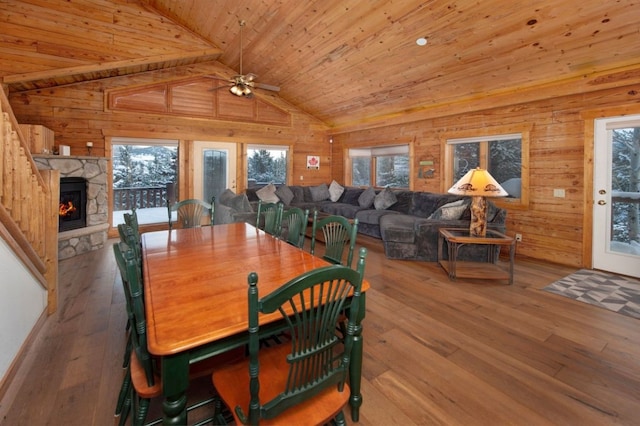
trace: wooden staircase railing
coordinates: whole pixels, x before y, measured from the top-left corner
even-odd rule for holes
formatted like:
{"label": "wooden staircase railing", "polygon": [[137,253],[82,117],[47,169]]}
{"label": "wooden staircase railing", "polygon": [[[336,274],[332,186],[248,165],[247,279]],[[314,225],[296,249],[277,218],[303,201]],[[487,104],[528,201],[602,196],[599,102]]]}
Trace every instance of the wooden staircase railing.
{"label": "wooden staircase railing", "polygon": [[48,314],[54,313],[57,309],[58,241],[59,170],[38,170],[16,120],[3,88],[0,85],[0,234],[36,279],[48,292]]}

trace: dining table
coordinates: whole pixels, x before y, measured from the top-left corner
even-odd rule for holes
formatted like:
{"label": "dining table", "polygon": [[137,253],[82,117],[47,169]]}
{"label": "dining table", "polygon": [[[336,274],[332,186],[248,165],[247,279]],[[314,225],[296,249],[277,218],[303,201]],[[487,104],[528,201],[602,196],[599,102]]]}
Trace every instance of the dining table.
{"label": "dining table", "polygon": [[[267,295],[288,281],[306,272],[329,265],[326,261],[269,234],[248,223],[241,222],[194,228],[148,232],[141,235],[145,308],[146,314],[149,353],[161,358],[161,375],[163,394],[163,424],[187,424],[187,398],[190,364],[221,354],[248,343],[248,273],[257,272],[259,294]],[[361,379],[363,344],[361,323],[365,315],[366,291],[369,287],[368,281],[363,280],[360,312],[358,316],[349,373],[351,418],[354,422],[359,420],[359,408],[362,404]],[[275,316],[261,318],[260,334],[270,336],[284,328],[281,319]]]}

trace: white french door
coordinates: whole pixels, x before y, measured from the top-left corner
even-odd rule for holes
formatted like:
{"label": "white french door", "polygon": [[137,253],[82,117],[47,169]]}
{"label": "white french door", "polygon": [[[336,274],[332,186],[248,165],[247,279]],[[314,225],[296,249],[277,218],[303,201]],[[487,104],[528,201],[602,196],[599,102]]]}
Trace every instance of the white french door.
{"label": "white french door", "polygon": [[593,268],[640,278],[640,115],[599,119],[595,120],[594,163],[594,189],[592,258]]}
{"label": "white french door", "polygon": [[237,145],[234,143],[229,143],[205,141],[194,141],[194,197],[209,201],[213,197],[217,197],[228,188],[232,189],[235,193],[236,187],[236,171]]}

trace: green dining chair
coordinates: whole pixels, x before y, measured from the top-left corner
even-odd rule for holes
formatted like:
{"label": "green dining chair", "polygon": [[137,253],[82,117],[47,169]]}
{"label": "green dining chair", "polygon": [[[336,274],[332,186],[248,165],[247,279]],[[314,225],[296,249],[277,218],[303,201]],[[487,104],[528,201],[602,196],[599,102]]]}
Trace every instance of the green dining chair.
{"label": "green dining chair", "polygon": [[278,233],[279,237],[285,241],[299,248],[304,248],[306,230],[308,225],[309,210],[307,209],[303,210],[297,207],[291,207],[282,213],[280,229]]}
{"label": "green dining chair", "polygon": [[279,235],[280,228],[284,204],[282,203],[265,203],[259,200],[258,205],[256,219],[256,227],[272,235]]}
{"label": "green dining chair", "polygon": [[[311,238],[310,253],[316,255],[318,234],[321,230],[324,241],[324,253],[320,256],[331,263],[340,264],[351,267],[355,248],[358,222],[357,218],[353,220],[352,224],[349,219],[342,216],[332,215],[319,219],[317,209],[314,213]],[[345,247],[347,247],[346,258],[344,257]]]}
{"label": "green dining chair", "polygon": [[123,217],[126,225],[130,226],[138,240],[140,243],[140,234],[138,218],[137,213],[137,209],[133,208],[131,213],[124,213]]}
{"label": "green dining chair", "polygon": [[212,197],[210,202],[206,202],[198,199],[191,199],[183,200],[173,204],[168,203],[167,201],[169,230],[171,230],[174,226],[172,215],[175,211],[177,214],[177,220],[176,222],[180,228],[188,228],[201,227],[206,216],[206,225],[214,225],[214,205],[215,197]]}
{"label": "green dining chair", "polygon": [[[361,291],[366,249],[362,249],[356,270],[340,265],[321,267],[305,273],[291,280],[269,294],[259,298],[258,274],[253,272],[248,275],[248,344],[249,358],[214,368],[212,380],[220,399],[216,406],[216,420],[220,421],[222,402],[232,410],[236,424],[256,425],[262,420],[269,424],[298,425],[321,425],[334,420],[337,425],[345,425],[343,410],[350,398],[348,379],[354,338],[361,334],[360,309],[364,309]],[[260,345],[260,318],[277,312],[287,327],[291,342],[268,347]],[[348,318],[345,338],[340,337],[334,325],[346,305]]]}
{"label": "green dining chair", "polygon": [[[145,423],[151,400],[162,396],[162,383],[160,375],[160,369],[156,359],[149,352],[147,346],[147,337],[141,269],[138,264],[137,256],[134,250],[124,243],[120,242],[113,245],[114,254],[122,281],[128,311],[132,313],[133,323],[131,327],[130,341],[132,345],[130,358],[117,400],[115,415],[119,417],[119,424],[124,425],[130,413],[133,412],[132,425],[141,425]],[[190,380],[211,375],[214,365],[232,361],[244,355],[244,348],[232,351],[194,363],[190,367]],[[187,408],[187,412],[209,403],[213,403],[214,399],[210,397],[202,401],[197,401]]]}

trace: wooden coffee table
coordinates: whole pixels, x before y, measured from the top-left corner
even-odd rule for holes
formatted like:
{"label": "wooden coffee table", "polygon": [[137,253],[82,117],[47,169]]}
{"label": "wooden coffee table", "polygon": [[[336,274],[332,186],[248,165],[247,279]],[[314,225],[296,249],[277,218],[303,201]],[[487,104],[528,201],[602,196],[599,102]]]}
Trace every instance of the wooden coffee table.
{"label": "wooden coffee table", "polygon": [[[515,239],[494,230],[486,230],[486,237],[476,237],[470,236],[468,228],[441,228],[439,232],[438,251],[438,262],[448,274],[450,279],[454,280],[459,277],[464,278],[489,279],[507,279],[513,285],[513,278],[515,247]],[[458,256],[460,249],[467,245],[490,245],[486,262],[474,261],[458,261]],[[507,271],[498,264],[493,246],[509,246],[509,267]],[[444,245],[446,241],[448,252],[448,260],[444,260]]]}

